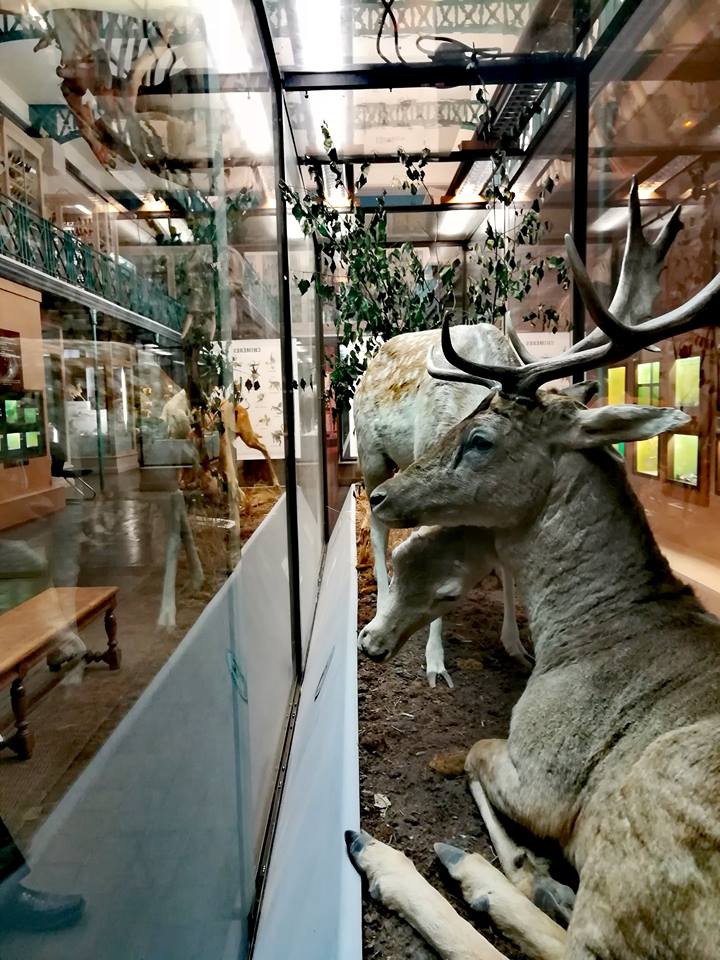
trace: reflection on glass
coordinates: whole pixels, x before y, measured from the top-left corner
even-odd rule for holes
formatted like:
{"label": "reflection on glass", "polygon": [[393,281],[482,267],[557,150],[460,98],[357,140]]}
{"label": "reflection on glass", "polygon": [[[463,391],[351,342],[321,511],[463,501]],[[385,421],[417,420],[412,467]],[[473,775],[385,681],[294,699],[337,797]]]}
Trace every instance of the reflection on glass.
{"label": "reflection on glass", "polygon": [[650,362],[637,364],[637,400],[639,404],[646,405],[658,405],[660,402],[660,365],[659,361],[654,361]]}
{"label": "reflection on glass", "polygon": [[15,423],[19,422],[19,405],[17,400],[5,400],[5,415],[8,423]]}
{"label": "reflection on glass", "polygon": [[670,476],[673,481],[693,487],[698,487],[699,461],[699,436],[679,434],[672,437],[669,444],[670,470]]}
{"label": "reflection on glass", "polygon": [[626,367],[608,368],[607,375],[607,400],[608,404],[621,404],[625,402]]}
{"label": "reflection on glass", "polygon": [[27,447],[33,449],[39,447],[39,434],[36,432],[29,432],[25,434],[25,438]]}
{"label": "reflection on glass", "polygon": [[685,407],[698,406],[700,401],[700,382],[701,358],[697,356],[677,359],[674,366],[675,382],[675,395],[674,402],[676,406]]}
{"label": "reflection on glass", "polygon": [[638,473],[658,477],[659,444],[658,437],[636,442],[636,470]]}
{"label": "reflection on glass", "polygon": [[21,449],[21,433],[13,433],[7,435],[8,450],[13,451],[17,451]]}

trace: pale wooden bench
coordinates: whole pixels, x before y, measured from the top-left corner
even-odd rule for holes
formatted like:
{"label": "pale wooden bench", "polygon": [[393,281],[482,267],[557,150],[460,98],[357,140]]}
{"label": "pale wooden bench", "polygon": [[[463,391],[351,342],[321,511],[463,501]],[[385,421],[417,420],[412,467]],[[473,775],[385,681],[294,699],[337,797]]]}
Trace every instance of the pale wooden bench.
{"label": "pale wooden bench", "polygon": [[81,658],[87,662],[105,662],[111,670],[119,669],[121,654],[116,637],[117,630],[114,612],[118,587],[105,586],[101,587],[77,587],[48,589],[0,615],[0,688],[10,685],[10,696],[16,731],[10,736],[0,740],[0,749],[10,748],[22,759],[30,758],[34,744],[34,737],[28,726],[26,717],[29,707],[38,700],[62,678],[63,674],[55,670],[55,677],[30,701],[23,683],[26,673],[52,650],[60,633],[71,627],[79,630],[103,612],[108,642],[106,650],[101,653],[88,652]]}

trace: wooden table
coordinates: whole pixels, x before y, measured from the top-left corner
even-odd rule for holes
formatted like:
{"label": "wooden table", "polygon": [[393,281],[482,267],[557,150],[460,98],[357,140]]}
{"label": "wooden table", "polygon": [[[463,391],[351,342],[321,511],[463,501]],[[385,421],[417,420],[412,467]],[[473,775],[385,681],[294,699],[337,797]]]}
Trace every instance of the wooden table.
{"label": "wooden table", "polygon": [[104,620],[108,641],[107,648],[101,653],[89,651],[81,658],[87,662],[105,662],[112,671],[120,668],[121,652],[116,639],[117,627],[114,613],[118,588],[113,586],[93,587],[51,588],[35,596],[0,616],[0,688],[10,685],[11,704],[15,721],[15,731],[11,736],[0,741],[0,749],[10,748],[22,759],[30,758],[34,744],[34,738],[26,719],[29,707],[38,700],[62,678],[62,673],[56,668],[57,677],[30,701],[23,682],[27,672],[53,649],[61,632],[69,628],[80,629],[104,611]]}

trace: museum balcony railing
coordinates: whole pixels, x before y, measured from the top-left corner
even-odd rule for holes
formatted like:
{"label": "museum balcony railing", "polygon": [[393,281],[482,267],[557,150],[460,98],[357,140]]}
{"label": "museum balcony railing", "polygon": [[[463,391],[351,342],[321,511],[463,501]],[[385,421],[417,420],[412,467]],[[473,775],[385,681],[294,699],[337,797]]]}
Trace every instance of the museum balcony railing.
{"label": "museum balcony railing", "polygon": [[0,254],[43,272],[54,278],[83,289],[163,325],[177,333],[181,330],[187,309],[180,302],[170,297],[129,264],[120,262],[80,241],[70,232],[59,228],[21,203],[0,194]]}

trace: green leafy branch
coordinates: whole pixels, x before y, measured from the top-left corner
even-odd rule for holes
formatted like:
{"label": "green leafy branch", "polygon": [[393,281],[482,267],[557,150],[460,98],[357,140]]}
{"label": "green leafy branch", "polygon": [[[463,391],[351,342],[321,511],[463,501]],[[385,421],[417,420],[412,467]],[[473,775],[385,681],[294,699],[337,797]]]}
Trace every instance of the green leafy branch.
{"label": "green leafy branch", "polygon": [[[302,295],[312,288],[321,300],[332,305],[340,350],[335,357],[327,358],[330,368],[330,396],[337,409],[347,409],[353,396],[356,384],[370,360],[385,340],[401,333],[438,326],[455,305],[453,289],[460,260],[441,267],[430,278],[411,243],[389,244],[384,196],[377,198],[377,205],[371,212],[356,204],[341,210],[326,202],[322,168],[314,167],[311,171],[316,189],[302,196],[283,181],[280,186],[285,202],[306,236],[314,236],[320,252],[320,270],[296,280]],[[400,151],[399,158],[405,165],[408,188],[414,194],[423,180],[427,151],[415,160]],[[342,169],[328,129],[324,124],[322,130],[330,175],[338,189],[346,190]],[[366,185],[368,164],[363,164],[353,186],[356,192]]]}

